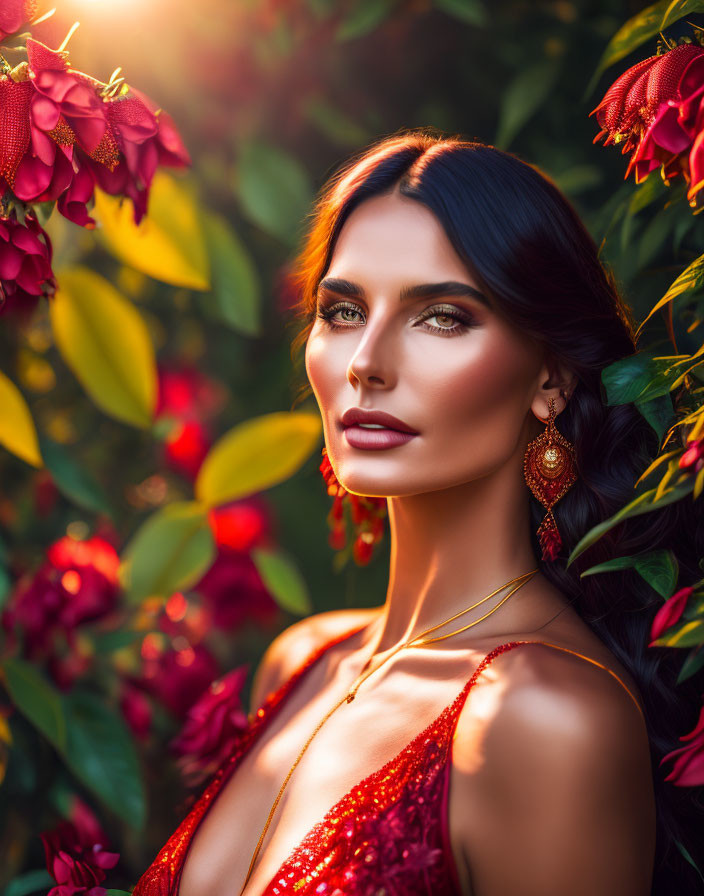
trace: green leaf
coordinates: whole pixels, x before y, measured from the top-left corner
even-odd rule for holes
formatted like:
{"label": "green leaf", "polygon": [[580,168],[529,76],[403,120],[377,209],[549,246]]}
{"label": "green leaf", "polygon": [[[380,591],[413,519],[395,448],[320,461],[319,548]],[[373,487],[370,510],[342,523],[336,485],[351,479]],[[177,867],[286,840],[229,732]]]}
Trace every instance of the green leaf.
{"label": "green leaf", "polygon": [[701,880],[704,881],[704,876],[701,871],[696,864],[694,860],[691,855],[686,848],[680,841],[675,838],[675,843],[678,849],[686,860],[690,863],[697,872]]}
{"label": "green leaf", "polygon": [[131,896],[132,891],[127,891],[116,889],[106,889],[106,896]]}
{"label": "green leaf", "polygon": [[518,75],[503,91],[501,107],[495,143],[497,147],[505,150],[520,130],[549,97],[561,68],[561,57],[555,57],[541,60],[525,69],[521,69]]}
{"label": "green leaf", "polygon": [[704,282],[704,255],[701,255],[690,264],[676,279],[670,286],[665,294],[654,306],[640,325],[636,335],[638,335],[646,323],[655,313],[682,294],[700,290]]}
{"label": "green leaf", "polygon": [[59,287],[49,306],[52,328],[57,345],[63,357],[96,405],[115,418],[138,427],[147,428],[151,422],[157,398],[157,378],[155,354],[147,326],[137,308],[116,290],[110,281],[83,265],[57,271]]}
{"label": "green leaf", "polygon": [[629,201],[626,214],[630,217],[634,216],[657,199],[666,196],[668,188],[665,185],[661,177],[657,176],[657,172],[653,172],[653,176],[648,176],[637,188]]}
{"label": "green leaf", "polygon": [[217,506],[271,487],[291,477],[309,457],[319,442],[322,427],[319,414],[302,411],[267,413],[239,424],[223,435],[213,446],[200,467],[195,485],[195,496],[207,507]]}
{"label": "green leaf", "polygon": [[215,547],[205,508],[194,502],[175,502],[155,512],[142,525],[130,541],[124,552],[119,575],[130,601],[135,602],[147,597],[156,595],[167,597],[177,590],[185,590],[195,584],[212,563],[215,555]]}
{"label": "green leaf", "polygon": [[616,557],[592,567],[582,572],[580,577],[605,572],[630,568],[634,568],[651,587],[666,599],[670,597],[674,591],[678,576],[678,566],[676,558],[670,550],[658,550],[647,553],[631,556]]}
{"label": "green leaf", "polygon": [[335,41],[342,41],[363,36],[370,32],[384,21],[390,14],[395,4],[395,0],[358,0],[352,6],[352,11],[341,21],[334,35]]}
{"label": "green leaf", "polygon": [[615,405],[636,402],[644,403],[670,391],[677,375],[671,359],[661,359],[659,350],[650,350],[635,353],[612,363],[602,370],[601,378],[607,393],[607,405]]}
{"label": "green leaf", "polygon": [[123,629],[105,632],[95,632],[86,627],[82,630],[92,641],[97,653],[102,655],[128,647],[143,639],[150,632],[146,630],[139,631]]}
{"label": "green leaf", "polygon": [[674,410],[671,393],[667,393],[647,401],[636,401],[635,405],[657,434],[660,441],[661,442],[673,419],[674,415]]}
{"label": "green leaf", "polygon": [[677,678],[676,683],[677,685],[690,678],[700,670],[704,665],[704,647],[699,646],[692,649],[684,661]]}
{"label": "green leaf", "polygon": [[56,884],[54,878],[50,875],[46,869],[36,869],[24,873],[14,878],[7,886],[4,892],[4,896],[26,896],[41,891],[45,891]]}
{"label": "green leaf", "polygon": [[487,25],[487,19],[486,11],[480,0],[435,0],[435,6],[439,9],[456,18],[469,24],[480,26]]}
{"label": "green leaf", "polygon": [[628,55],[648,40],[652,38],[678,20],[693,13],[704,12],[704,2],[700,0],[662,0],[642,10],[626,22],[617,32],[608,44],[586,89],[585,96],[591,94],[602,73],[608,68]]}
{"label": "green leaf", "polygon": [[203,227],[211,268],[212,292],[199,294],[199,301],[209,316],[249,336],[258,335],[261,327],[260,312],[260,286],[257,272],[251,258],[235,233],[223,216],[207,212],[203,217]]}
{"label": "green leaf", "polygon": [[368,142],[370,135],[366,129],[349,118],[339,109],[327,101],[324,97],[312,95],[304,101],[304,112],[308,120],[312,124],[331,141],[343,147],[357,146]]}
{"label": "green leaf", "polygon": [[241,143],[237,164],[236,192],[244,211],[252,221],[268,233],[278,238],[290,248],[296,245],[305,216],[309,210],[313,196],[313,190],[307,173],[299,161],[281,149],[258,140],[249,140]]}
{"label": "green leaf", "polygon": [[652,642],[655,645],[660,646],[677,647],[682,648],[687,647],[698,646],[704,643],[704,619],[695,619],[686,621],[668,630],[667,634],[664,634],[659,638]]}
{"label": "green leaf", "polygon": [[593,544],[607,532],[624,519],[645,513],[676,501],[691,493],[693,485],[689,480],[666,491],[657,501],[653,499],[657,490],[653,488],[639,495],[612,516],[594,527],[585,534],[572,551],[568,559],[566,566],[570,565],[581,553]]}
{"label": "green leaf", "polygon": [[18,658],[8,658],[3,661],[1,668],[4,674],[5,686],[12,701],[17,708],[48,741],[60,751],[65,749],[67,741],[67,725],[62,706],[61,695],[47,681],[35,666]]}
{"label": "green leaf", "polygon": [[302,616],[309,615],[312,611],[311,600],[304,580],[293,561],[281,552],[256,548],[252,550],[252,558],[265,585],[281,608],[288,611]]}
{"label": "green leaf", "polygon": [[137,831],[143,830],[146,814],[146,804],[138,757],[132,738],[125,724],[117,713],[105,704],[104,696],[74,689],[63,697],[64,708],[68,724],[68,743],[64,759],[71,772],[110,809]]}
{"label": "green leaf", "polygon": [[114,515],[109,500],[102,487],[94,477],[89,474],[85,467],[76,463],[68,452],[60,445],[42,434],[39,439],[42,456],[49,471],[58,489],[72,502],[86,510],[93,512],[101,512],[111,517]]}

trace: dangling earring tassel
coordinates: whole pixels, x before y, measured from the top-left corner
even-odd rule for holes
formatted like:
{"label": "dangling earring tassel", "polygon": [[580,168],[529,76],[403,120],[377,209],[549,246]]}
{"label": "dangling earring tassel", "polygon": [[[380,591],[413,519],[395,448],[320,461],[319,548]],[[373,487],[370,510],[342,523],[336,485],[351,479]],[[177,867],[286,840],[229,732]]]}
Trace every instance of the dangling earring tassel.
{"label": "dangling earring tassel", "polygon": [[386,498],[382,498],[361,496],[349,493],[338,481],[329,459],[325,446],[322,450],[323,459],[319,468],[326,484],[328,494],[335,499],[327,517],[327,521],[330,528],[328,543],[336,551],[344,550],[347,543],[347,535],[344,514],[343,501],[348,500],[355,535],[352,547],[352,554],[355,562],[361,566],[366,565],[372,557],[374,545],[380,542],[384,531],[383,520],[387,512]]}
{"label": "dangling earring tassel", "polygon": [[528,444],[524,458],[524,474],[526,482],[537,500],[547,509],[547,513],[537,531],[542,552],[542,560],[555,561],[563,544],[552,510],[553,506],[561,499],[577,479],[576,455],[573,445],[555,428],[555,398],[549,398],[549,417],[545,431]]}

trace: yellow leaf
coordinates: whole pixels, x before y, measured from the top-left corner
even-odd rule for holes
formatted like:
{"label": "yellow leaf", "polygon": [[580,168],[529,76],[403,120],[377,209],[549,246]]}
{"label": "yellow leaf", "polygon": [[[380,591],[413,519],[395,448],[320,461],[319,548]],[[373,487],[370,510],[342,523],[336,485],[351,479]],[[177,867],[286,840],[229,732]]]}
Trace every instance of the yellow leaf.
{"label": "yellow leaf", "polygon": [[95,232],[110,252],[123,262],[156,279],[170,284],[203,291],[210,289],[210,271],[207,251],[195,198],[183,182],[158,168],[151,184],[147,214],[137,226],[134,222],[132,202],[109,195],[96,187],[94,215],[99,224]]}
{"label": "yellow leaf", "polygon": [[202,464],[195,485],[196,498],[209,506],[216,506],[270,487],[287,479],[297,471],[313,451],[321,435],[321,421],[316,413],[300,412],[276,412],[249,420],[233,428],[216,442]]}
{"label": "yellow leaf", "polygon": [[0,371],[0,443],[17,456],[28,463],[38,468],[42,468],[43,464],[40,452],[37,434],[28,405],[16,385]]}
{"label": "yellow leaf", "polygon": [[137,309],[114,288],[109,281],[87,268],[77,266],[57,271],[59,287],[49,305],[51,322],[56,343],[63,357],[95,404],[115,418],[142,428],[150,427],[157,398],[157,377],[155,356],[146,325]]}

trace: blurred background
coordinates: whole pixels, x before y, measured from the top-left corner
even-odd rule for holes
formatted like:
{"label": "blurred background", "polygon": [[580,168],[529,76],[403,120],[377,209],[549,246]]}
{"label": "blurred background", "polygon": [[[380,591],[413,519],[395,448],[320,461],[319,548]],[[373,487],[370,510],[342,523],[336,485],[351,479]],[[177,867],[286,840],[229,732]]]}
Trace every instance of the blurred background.
{"label": "blurred background", "polygon": [[[134,428],[102,412],[68,369],[53,340],[45,301],[25,327],[0,327],[0,365],[20,387],[54,452],[52,469],[33,470],[11,453],[0,451],[0,591],[5,604],[16,598],[18,583],[39,589],[35,576],[42,562],[57,570],[64,589],[71,587],[70,570],[115,563],[106,543],[118,554],[152,512],[190,497],[201,462],[218,437],[245,420],[294,408],[318,412],[312,394],[295,403],[306,374],[289,347],[298,326],[288,272],[319,188],[343,161],[373,140],[403,128],[426,125],[503,148],[540,167],[572,200],[599,245],[610,232],[614,211],[632,190],[619,149],[592,143],[600,128],[589,114],[617,75],[655,50],[655,38],[595,77],[605,47],[624,22],[647,5],[633,1],[483,0],[59,0],[55,14],[32,30],[34,38],[57,49],[78,20],[67,46],[72,67],[107,82],[114,69],[171,115],[192,158],[192,168],[173,176],[208,218],[212,289],[189,289],[149,276],[142,264],[122,261],[91,233],[54,213],[48,221],[56,270],[79,263],[102,275],[135,305],[147,326],[160,368],[157,419],[164,418],[163,431]],[[326,517],[331,503],[320,475],[320,441],[296,473],[278,484],[225,506],[212,523],[217,555],[193,587],[141,603],[127,633],[103,632],[93,624],[116,609],[116,577],[105,574],[103,605],[56,648],[44,670],[52,687],[65,694],[78,682],[115,708],[115,718],[136,744],[134,763],[102,791],[54,761],[49,746],[34,740],[28,722],[5,706],[7,771],[0,797],[2,814],[0,882],[11,896],[47,889],[39,832],[77,805],[92,806],[121,860],[112,873],[116,886],[133,884],[176,824],[191,797],[183,769],[163,756],[211,681],[239,669],[237,692],[246,715],[252,675],[266,646],[279,631],[311,612],[384,603],[388,558],[387,536],[364,568],[329,546]],[[630,218],[602,250],[639,318],[643,317],[692,254],[693,214],[678,218],[674,257],[667,209]],[[280,550],[290,565],[266,582],[251,553],[262,546]],[[80,561],[50,548],[63,536],[100,539]],[[103,757],[111,739],[105,723]]]}

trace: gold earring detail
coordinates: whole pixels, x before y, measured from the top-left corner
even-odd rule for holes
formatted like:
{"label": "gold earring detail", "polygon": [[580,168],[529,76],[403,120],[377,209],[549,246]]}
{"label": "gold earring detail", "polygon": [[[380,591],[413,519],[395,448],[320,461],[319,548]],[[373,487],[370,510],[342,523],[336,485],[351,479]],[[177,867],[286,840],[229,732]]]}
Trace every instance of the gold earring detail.
{"label": "gold earring detail", "polygon": [[577,479],[577,466],[574,446],[555,428],[555,399],[551,397],[549,401],[549,416],[545,431],[528,444],[524,458],[524,477],[534,496],[548,510],[537,532],[542,550],[542,560],[555,561],[562,546],[562,540],[552,510],[553,506],[561,499]]}

